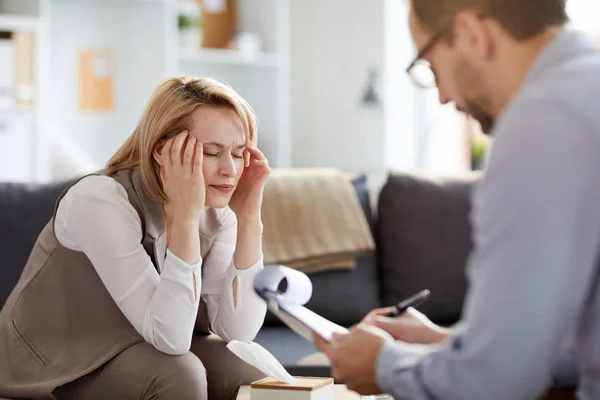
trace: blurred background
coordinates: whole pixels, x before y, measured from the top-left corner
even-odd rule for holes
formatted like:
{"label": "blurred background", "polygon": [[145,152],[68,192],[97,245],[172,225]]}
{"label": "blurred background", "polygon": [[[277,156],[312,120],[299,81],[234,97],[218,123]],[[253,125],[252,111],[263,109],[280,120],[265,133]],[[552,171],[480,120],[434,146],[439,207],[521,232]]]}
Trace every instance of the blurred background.
{"label": "blurred background", "polygon": [[[250,102],[260,119],[259,145],[275,168],[327,166],[367,174],[372,185],[377,185],[390,169],[454,175],[479,168],[489,143],[473,125],[451,105],[443,107],[437,103],[437,92],[415,89],[404,72],[415,53],[408,34],[406,2],[393,0],[0,0],[0,181],[43,182],[69,178],[99,169],[133,130],[151,92],[166,77],[184,74],[213,77],[230,84]],[[600,39],[600,0],[568,0],[573,25]]]}

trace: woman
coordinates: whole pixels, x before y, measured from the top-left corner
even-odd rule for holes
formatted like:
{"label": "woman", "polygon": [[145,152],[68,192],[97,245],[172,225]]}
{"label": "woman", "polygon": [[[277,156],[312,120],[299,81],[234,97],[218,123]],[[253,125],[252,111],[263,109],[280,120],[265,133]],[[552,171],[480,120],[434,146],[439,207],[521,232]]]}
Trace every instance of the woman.
{"label": "woman", "polygon": [[263,377],[261,373],[235,357],[225,346],[225,340],[252,341],[263,322],[267,307],[252,291],[252,278],[263,268],[261,246],[262,227],[260,211],[264,186],[270,172],[267,161],[257,147],[256,119],[249,105],[234,90],[210,78],[169,78],[155,90],[135,130],[102,171],[73,183],[58,199],[54,217],[39,236],[22,276],[0,314],[0,359],[9,361],[0,366],[0,396],[36,398],[53,395],[60,399],[219,399],[235,398],[240,384]]}

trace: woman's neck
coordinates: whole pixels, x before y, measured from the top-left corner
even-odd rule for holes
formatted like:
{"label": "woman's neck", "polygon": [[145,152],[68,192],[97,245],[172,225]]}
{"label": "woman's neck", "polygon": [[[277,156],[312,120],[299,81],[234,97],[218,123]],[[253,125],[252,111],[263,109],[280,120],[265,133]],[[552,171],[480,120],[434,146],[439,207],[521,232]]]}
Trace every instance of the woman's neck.
{"label": "woman's neck", "polygon": [[168,204],[164,204],[163,209],[165,221],[167,227],[171,225],[172,223],[174,214],[172,205]]}
{"label": "woman's neck", "polygon": [[165,220],[166,234],[166,247],[169,248],[170,242],[170,235],[173,219],[173,209],[172,205],[166,203],[163,207],[164,216]]}

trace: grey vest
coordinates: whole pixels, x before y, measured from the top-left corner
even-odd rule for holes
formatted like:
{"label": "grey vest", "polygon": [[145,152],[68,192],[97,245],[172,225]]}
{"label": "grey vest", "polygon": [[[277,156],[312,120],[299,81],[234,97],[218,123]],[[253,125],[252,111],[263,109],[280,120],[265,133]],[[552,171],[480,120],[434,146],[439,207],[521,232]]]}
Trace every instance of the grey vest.
{"label": "grey vest", "polygon": [[[51,398],[51,392],[58,386],[70,382],[95,370],[125,349],[144,340],[120,311],[98,276],[93,266],[84,253],[71,250],[59,244],[54,232],[54,221],[59,202],[76,180],[58,198],[52,218],[40,234],[19,280],[0,312],[0,397],[35,398]],[[130,202],[139,214],[144,234],[141,243],[157,267],[157,258],[165,255],[156,254],[156,242],[165,227],[162,205],[151,200],[145,193],[138,170],[122,170],[112,177],[125,188]],[[205,258],[222,223],[215,210],[207,209],[200,223],[201,256]],[[196,333],[209,334],[208,320],[206,304],[201,300],[196,322]]]}

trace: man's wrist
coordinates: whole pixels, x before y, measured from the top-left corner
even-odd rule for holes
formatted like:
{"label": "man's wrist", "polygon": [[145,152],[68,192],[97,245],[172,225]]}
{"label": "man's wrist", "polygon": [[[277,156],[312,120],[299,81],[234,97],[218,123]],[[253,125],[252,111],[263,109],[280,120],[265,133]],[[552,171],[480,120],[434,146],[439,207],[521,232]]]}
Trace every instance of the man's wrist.
{"label": "man's wrist", "polygon": [[436,326],[432,333],[431,339],[430,343],[438,343],[444,341],[450,337],[452,333],[452,330],[447,328]]}

